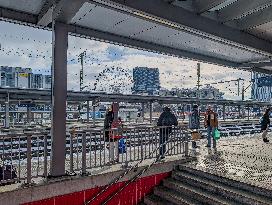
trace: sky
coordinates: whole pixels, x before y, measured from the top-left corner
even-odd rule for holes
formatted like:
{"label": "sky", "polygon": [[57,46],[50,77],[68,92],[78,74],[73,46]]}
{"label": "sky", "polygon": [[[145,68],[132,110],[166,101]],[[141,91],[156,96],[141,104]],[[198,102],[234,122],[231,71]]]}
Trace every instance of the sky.
{"label": "sky", "polygon": [[[68,45],[68,90],[79,90],[79,74],[81,65],[78,59],[79,54],[86,51],[84,58],[84,85],[86,91],[100,91],[111,92],[114,87],[121,86],[121,90],[124,94],[129,93],[133,84],[132,79],[132,72],[133,68],[138,66],[159,68],[161,87],[168,89],[175,88],[192,88],[196,87],[197,81],[197,61],[189,60],[182,58],[159,54],[98,41],[71,36],[69,36]],[[0,66],[10,66],[32,68],[34,73],[51,74],[52,40],[51,32],[35,28],[0,21]],[[246,80],[240,85],[248,86],[250,79],[250,72],[205,63],[201,63],[201,73],[200,84],[205,84],[238,79],[239,77]],[[236,82],[224,83],[213,85],[225,93],[224,98],[228,99],[239,100],[237,84]],[[250,89],[248,89],[245,95],[246,99],[250,97]]]}

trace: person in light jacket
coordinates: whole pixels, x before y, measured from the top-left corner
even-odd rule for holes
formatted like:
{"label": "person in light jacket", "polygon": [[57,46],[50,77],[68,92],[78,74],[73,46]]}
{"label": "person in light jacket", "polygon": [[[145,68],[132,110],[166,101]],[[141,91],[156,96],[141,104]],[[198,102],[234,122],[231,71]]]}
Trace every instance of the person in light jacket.
{"label": "person in light jacket", "polygon": [[[214,141],[213,142],[213,148],[216,148],[216,140],[214,138],[215,129],[218,127],[218,117],[217,113],[212,110],[211,106],[208,106],[207,112],[205,113],[204,124],[205,128],[207,128],[207,139],[208,143],[207,143],[206,147],[210,148],[211,146],[211,141]],[[212,140],[211,139],[212,137]]]}

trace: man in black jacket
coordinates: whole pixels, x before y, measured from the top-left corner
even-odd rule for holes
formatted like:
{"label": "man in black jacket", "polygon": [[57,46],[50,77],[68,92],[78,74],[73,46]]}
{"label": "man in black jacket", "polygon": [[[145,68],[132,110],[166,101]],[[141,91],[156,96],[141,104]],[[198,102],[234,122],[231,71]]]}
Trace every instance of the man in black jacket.
{"label": "man in black jacket", "polygon": [[166,151],[166,143],[168,140],[168,138],[172,131],[172,126],[177,126],[178,124],[178,122],[176,116],[171,112],[170,108],[166,107],[163,110],[163,111],[158,120],[157,125],[157,126],[161,126],[160,131],[160,151],[161,159],[165,158],[164,155]]}
{"label": "man in black jacket", "polygon": [[269,117],[270,113],[270,109],[268,108],[264,114],[261,120],[261,130],[263,133],[262,132],[262,137],[264,142],[269,142],[269,140],[267,138],[267,134],[269,127],[270,123],[270,119]]}
{"label": "man in black jacket", "polygon": [[107,109],[104,121],[104,125],[105,137],[105,141],[108,142],[110,141],[109,136],[112,123],[114,118],[114,114],[111,107]]}

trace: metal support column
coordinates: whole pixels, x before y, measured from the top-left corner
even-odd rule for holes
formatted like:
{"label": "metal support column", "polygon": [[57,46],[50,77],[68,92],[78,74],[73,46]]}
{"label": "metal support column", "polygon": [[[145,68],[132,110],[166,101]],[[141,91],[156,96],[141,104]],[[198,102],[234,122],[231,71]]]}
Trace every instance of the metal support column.
{"label": "metal support column", "polygon": [[9,128],[10,119],[9,110],[9,100],[7,97],[7,101],[5,103],[5,128]]}
{"label": "metal support column", "polygon": [[93,125],[94,127],[96,123],[96,119],[95,112],[96,108],[93,104],[92,108],[93,106],[93,114],[92,112],[93,120]]}
{"label": "metal support column", "polygon": [[30,123],[31,121],[31,108],[29,104],[27,107],[27,123]]}
{"label": "metal support column", "polygon": [[152,125],[152,115],[153,113],[152,114],[153,110],[152,107],[153,109],[152,104],[152,102],[150,102],[149,113],[150,111],[150,122]]}
{"label": "metal support column", "polygon": [[52,50],[53,54],[52,61],[53,59],[52,66],[52,114],[52,136],[53,134],[52,149],[51,174],[54,177],[62,176],[65,175],[65,171],[66,137],[66,111],[67,89],[67,59],[68,37],[68,32],[65,26],[57,22],[53,21],[52,26],[53,30],[52,38],[53,36],[52,45]]}
{"label": "metal support column", "polygon": [[248,122],[250,119],[250,109],[249,105],[247,106],[248,112]]}
{"label": "metal support column", "polygon": [[241,118],[241,106],[239,104],[238,107],[239,118]]}
{"label": "metal support column", "polygon": [[144,121],[144,111],[145,113],[144,107],[144,103],[141,103],[142,110],[141,115],[141,116],[143,119]]}
{"label": "metal support column", "polygon": [[225,112],[226,114],[225,104],[223,104],[223,119],[225,122]]}
{"label": "metal support column", "polygon": [[89,123],[89,118],[90,108],[89,101],[87,101],[87,123]]}

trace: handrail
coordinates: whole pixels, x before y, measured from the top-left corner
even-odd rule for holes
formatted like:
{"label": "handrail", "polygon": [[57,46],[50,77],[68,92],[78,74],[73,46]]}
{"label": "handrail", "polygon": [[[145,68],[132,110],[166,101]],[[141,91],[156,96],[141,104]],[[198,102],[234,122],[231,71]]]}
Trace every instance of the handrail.
{"label": "handrail", "polygon": [[[146,159],[151,156],[161,148],[162,146],[167,144],[167,141],[164,142],[164,143],[157,147],[154,151],[149,154],[149,156],[146,156],[143,158],[133,166],[121,174],[117,177],[103,189],[95,196],[89,200],[84,202],[84,205],[88,205],[96,199],[101,195],[107,191],[112,185],[116,183],[131,171],[138,167],[138,165],[144,161]],[[161,155],[158,155],[160,156],[156,158],[155,161],[145,168],[139,173],[131,179],[120,189],[112,195],[106,199],[103,203],[104,204],[105,204],[115,196],[119,193],[131,183],[134,181],[152,166],[160,159],[161,159]],[[170,148],[172,149],[166,149],[168,150],[164,153],[166,154],[176,146],[176,144],[173,144],[175,145]],[[181,141],[185,143],[188,138],[187,139],[187,135],[185,135],[185,140]],[[163,127],[159,127],[162,128],[168,128],[165,126]],[[185,134],[188,134],[188,132],[185,132]],[[188,153],[185,153],[185,155],[188,155]],[[182,128],[181,126],[180,128]]]}

